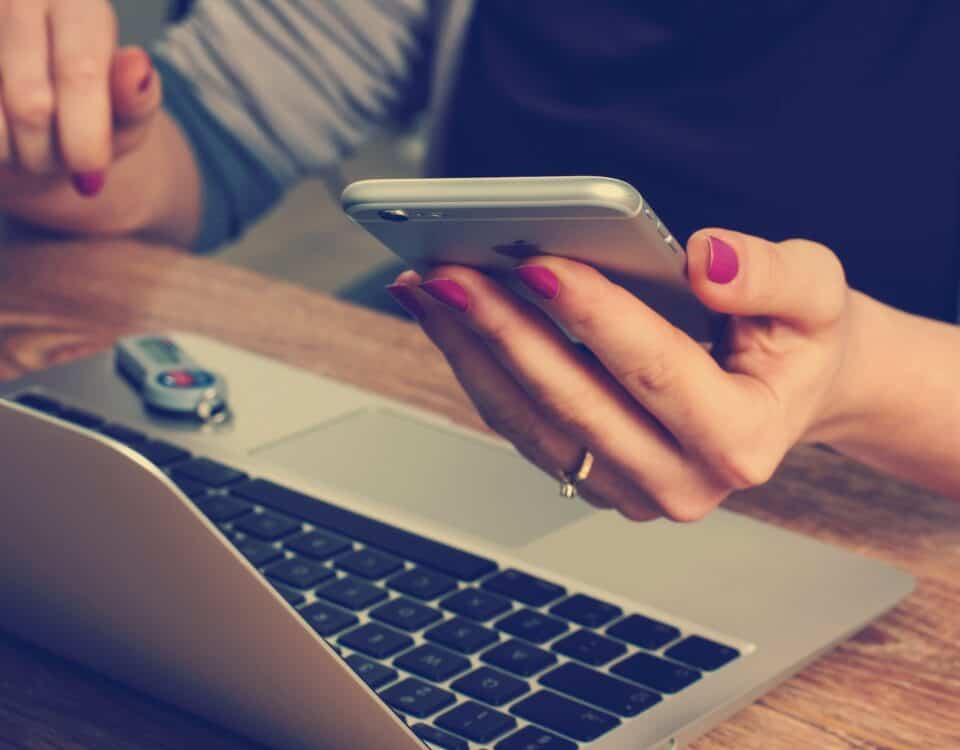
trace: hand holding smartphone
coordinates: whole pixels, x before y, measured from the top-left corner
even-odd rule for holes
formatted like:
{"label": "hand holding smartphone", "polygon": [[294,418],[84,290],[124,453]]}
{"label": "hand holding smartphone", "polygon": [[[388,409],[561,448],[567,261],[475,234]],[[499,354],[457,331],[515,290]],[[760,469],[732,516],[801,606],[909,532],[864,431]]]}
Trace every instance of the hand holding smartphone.
{"label": "hand holding smartphone", "polygon": [[556,255],[588,263],[630,291],[671,322],[699,341],[710,340],[710,313],[690,291],[685,274],[686,255],[682,247],[632,185],[606,177],[548,177],[367,180],[348,185],[340,200],[347,215],[420,273],[440,264],[468,265],[499,276],[531,256]]}

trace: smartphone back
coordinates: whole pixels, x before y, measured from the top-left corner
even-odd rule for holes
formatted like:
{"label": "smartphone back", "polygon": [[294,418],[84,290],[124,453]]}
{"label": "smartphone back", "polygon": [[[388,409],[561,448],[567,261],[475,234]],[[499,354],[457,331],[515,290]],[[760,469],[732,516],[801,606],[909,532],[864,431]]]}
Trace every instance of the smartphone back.
{"label": "smartphone back", "polygon": [[341,197],[345,213],[420,273],[440,264],[453,263],[479,268],[499,276],[529,257],[544,254],[571,258],[596,267],[698,340],[709,340],[708,313],[690,291],[685,278],[685,252],[637,191],[625,182],[601,177],[533,177],[405,180],[366,180],[349,185]]}

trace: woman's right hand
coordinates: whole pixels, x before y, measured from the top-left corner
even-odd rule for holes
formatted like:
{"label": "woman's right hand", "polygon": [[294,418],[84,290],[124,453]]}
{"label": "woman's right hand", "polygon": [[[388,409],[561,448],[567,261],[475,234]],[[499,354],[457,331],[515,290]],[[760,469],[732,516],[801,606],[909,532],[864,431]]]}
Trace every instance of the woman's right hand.
{"label": "woman's right hand", "polygon": [[139,48],[117,49],[117,18],[109,0],[0,0],[0,211],[38,223],[56,227],[58,216],[70,211],[78,195],[93,198],[105,187],[112,162],[141,147],[161,108],[161,83],[146,52]]}

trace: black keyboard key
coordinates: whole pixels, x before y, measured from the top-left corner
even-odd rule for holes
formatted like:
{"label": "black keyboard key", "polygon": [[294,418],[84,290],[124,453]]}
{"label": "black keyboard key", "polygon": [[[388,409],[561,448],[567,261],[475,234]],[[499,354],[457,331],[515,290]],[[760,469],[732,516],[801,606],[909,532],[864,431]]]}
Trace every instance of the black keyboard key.
{"label": "black keyboard key", "polygon": [[503,740],[495,746],[495,750],[577,750],[577,745],[572,742],[537,727],[527,726],[518,732]]}
{"label": "black keyboard key", "polygon": [[497,706],[502,705],[527,692],[530,688],[526,682],[489,667],[481,667],[455,681],[451,686],[455,690],[485,703]]}
{"label": "black keyboard key", "polygon": [[514,705],[510,710],[514,714],[546,728],[583,742],[591,742],[620,725],[620,720],[609,714],[548,691],[540,691]]}
{"label": "black keyboard key", "polygon": [[467,619],[457,617],[440,624],[428,631],[424,635],[425,639],[438,643],[465,654],[472,654],[499,640],[498,635],[493,631]]}
{"label": "black keyboard key", "polygon": [[417,724],[411,728],[418,738],[441,750],[469,750],[469,746],[465,740],[453,736],[431,726],[424,724]]}
{"label": "black keyboard key", "polygon": [[424,644],[402,655],[394,660],[394,665],[418,676],[437,682],[443,682],[460,673],[470,668],[470,661],[455,653],[431,644]]}
{"label": "black keyboard key", "polygon": [[706,671],[713,671],[736,659],[741,654],[738,650],[700,636],[690,636],[672,647],[665,652],[665,656]]}
{"label": "black keyboard key", "polygon": [[512,639],[481,654],[481,661],[499,667],[519,676],[529,677],[556,663],[556,656],[535,646],[515,639]]}
{"label": "black keyboard key", "polygon": [[663,693],[675,693],[695,682],[701,677],[699,672],[645,653],[637,653],[613,666],[610,671],[620,676]]}
{"label": "black keyboard key", "polygon": [[101,427],[99,431],[103,434],[119,442],[132,446],[132,445],[146,441],[147,437],[144,433],[122,425],[116,424],[110,424]]}
{"label": "black keyboard key", "polygon": [[599,666],[621,656],[626,652],[626,648],[623,644],[588,630],[580,630],[554,643],[552,647],[554,651],[594,666]]}
{"label": "black keyboard key", "polygon": [[313,530],[284,541],[284,547],[298,553],[317,560],[325,560],[352,548],[350,541],[329,532]]}
{"label": "black keyboard key", "polygon": [[187,451],[172,444],[166,442],[155,440],[134,444],[129,447],[141,454],[149,461],[159,466],[163,466],[187,459],[191,455]]}
{"label": "black keyboard key", "polygon": [[574,663],[568,662],[538,679],[540,683],[559,692],[584,701],[624,717],[633,717],[647,710],[663,700],[658,694],[636,686],[630,683]]}
{"label": "black keyboard key", "polygon": [[562,620],[529,609],[525,609],[513,613],[493,624],[497,629],[534,643],[544,643],[567,631],[568,625]]}
{"label": "black keyboard key", "polygon": [[397,671],[393,669],[368,659],[358,654],[353,654],[346,658],[346,662],[353,668],[357,675],[361,677],[367,685],[373,689],[377,689],[396,679],[398,675]]}
{"label": "black keyboard key", "polygon": [[175,477],[184,477],[211,487],[220,488],[244,479],[246,474],[223,464],[204,458],[196,458],[179,464],[173,472]]}
{"label": "black keyboard key", "polygon": [[231,538],[236,549],[242,554],[256,567],[260,567],[272,561],[282,557],[282,552],[269,544],[258,540],[247,537],[241,537],[234,535]]}
{"label": "black keyboard key", "polygon": [[358,618],[353,614],[323,602],[316,602],[299,611],[300,613],[312,628],[320,635],[324,637],[329,637],[341,631],[358,623]]}
{"label": "black keyboard key", "polygon": [[393,555],[370,548],[366,548],[348,553],[338,558],[334,563],[341,569],[372,580],[378,580],[403,568],[402,561]]}
{"label": "black keyboard key", "polygon": [[460,735],[474,742],[487,742],[495,739],[516,727],[516,721],[513,717],[472,701],[460,704],[435,720],[437,726]]}
{"label": "black keyboard key", "polygon": [[549,609],[551,613],[590,628],[597,628],[622,615],[622,610],[616,606],[582,594],[576,594]]}
{"label": "black keyboard key", "polygon": [[250,503],[227,495],[209,495],[195,500],[195,504],[208,518],[216,523],[221,523],[238,518],[251,512],[254,508]]}
{"label": "black keyboard key", "polygon": [[385,690],[381,696],[388,705],[410,715],[420,718],[425,718],[454,703],[456,699],[452,693],[414,678],[409,678]]}
{"label": "black keyboard key", "polygon": [[370,613],[371,617],[407,631],[416,631],[440,619],[442,615],[435,609],[406,598],[396,598],[382,605]]}
{"label": "black keyboard key", "polygon": [[530,606],[537,607],[542,606],[565,595],[567,591],[563,587],[546,581],[514,569],[509,569],[499,573],[483,582],[482,587],[487,590],[502,594]]}
{"label": "black keyboard key", "polygon": [[234,492],[257,503],[303,519],[311,523],[358,540],[375,547],[466,581],[472,581],[494,571],[497,565],[492,561],[380,522],[264,480],[253,480],[233,488]]}
{"label": "black keyboard key", "polygon": [[610,635],[648,650],[657,650],[666,644],[680,636],[680,631],[674,627],[651,618],[639,615],[630,615],[608,628],[607,633]]}
{"label": "black keyboard key", "polygon": [[57,416],[61,419],[81,427],[89,429],[97,429],[105,424],[105,420],[98,416],[89,412],[80,409],[72,408],[63,408]]}
{"label": "black keyboard key", "polygon": [[414,641],[409,636],[376,623],[368,623],[340,637],[338,642],[346,647],[363,653],[376,658],[385,658],[413,645]]}
{"label": "black keyboard key", "polygon": [[334,577],[334,572],[321,564],[307,560],[295,558],[290,558],[269,566],[263,571],[269,578],[274,579],[299,589],[311,589],[319,583]]}
{"label": "black keyboard key", "polygon": [[422,567],[418,567],[395,576],[388,581],[387,585],[391,588],[422,600],[432,600],[456,588],[456,580],[444,574]]}
{"label": "black keyboard key", "polygon": [[192,499],[198,498],[208,492],[209,488],[201,484],[185,478],[171,477],[172,480],[185,495]]}
{"label": "black keyboard key", "polygon": [[315,592],[317,596],[328,600],[355,611],[363,610],[387,597],[387,592],[379,587],[360,579],[346,577],[320,587]]}
{"label": "black keyboard key", "polygon": [[293,606],[297,606],[305,602],[305,598],[302,593],[301,593],[283,585],[271,581],[270,583],[285,600]]}
{"label": "black keyboard key", "polygon": [[473,588],[466,588],[446,598],[441,602],[441,606],[456,613],[478,621],[485,621],[511,608],[510,601],[500,595]]}
{"label": "black keyboard key", "polygon": [[57,401],[51,398],[37,394],[27,393],[19,396],[15,399],[18,403],[29,408],[42,412],[49,415],[57,415],[64,407]]}
{"label": "black keyboard key", "polygon": [[301,530],[301,526],[299,522],[267,512],[254,514],[249,515],[234,524],[235,528],[249,535],[268,541],[274,541],[290,535]]}

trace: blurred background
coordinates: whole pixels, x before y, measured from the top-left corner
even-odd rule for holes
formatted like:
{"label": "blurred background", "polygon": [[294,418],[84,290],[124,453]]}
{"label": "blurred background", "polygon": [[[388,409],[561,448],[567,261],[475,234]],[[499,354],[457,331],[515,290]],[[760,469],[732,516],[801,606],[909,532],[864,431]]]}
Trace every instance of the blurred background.
{"label": "blurred background", "polygon": [[[327,292],[334,291],[391,261],[392,255],[344,217],[339,207],[338,196],[341,188],[353,180],[374,177],[398,177],[417,176],[423,151],[422,140],[416,132],[378,138],[366,146],[338,170],[320,178],[306,181],[296,189],[268,216],[239,241],[219,252],[218,257],[226,261]],[[186,0],[113,0],[119,18],[121,43],[147,45],[161,33],[168,21]]]}

